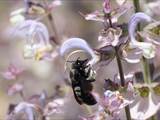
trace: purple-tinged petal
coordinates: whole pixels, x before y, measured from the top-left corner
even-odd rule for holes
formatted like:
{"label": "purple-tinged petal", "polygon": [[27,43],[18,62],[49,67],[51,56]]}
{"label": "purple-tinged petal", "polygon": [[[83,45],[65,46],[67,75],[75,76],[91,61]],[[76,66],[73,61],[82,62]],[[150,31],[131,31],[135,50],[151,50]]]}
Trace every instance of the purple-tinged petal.
{"label": "purple-tinged petal", "polygon": [[142,42],[138,42],[135,37],[135,33],[136,35],[135,31],[139,22],[143,21],[150,22],[153,20],[150,16],[149,16],[144,13],[140,12],[135,14],[131,17],[131,18],[129,22],[128,31],[129,29],[130,40],[131,38],[130,47],[133,48],[138,48],[142,50],[143,52],[143,56],[149,59],[149,58],[153,58],[155,55],[155,47],[152,43]]}
{"label": "purple-tinged petal", "polygon": [[119,43],[119,39],[122,33],[122,30],[119,28],[114,28],[116,29],[110,28],[106,31],[104,30],[101,31],[99,37],[98,36],[98,41],[102,42],[101,43],[100,47],[101,46],[102,47],[110,45],[115,46]]}
{"label": "purple-tinged petal", "polygon": [[34,120],[34,116],[33,109],[34,108],[36,107],[32,104],[26,102],[22,102],[18,104],[15,108],[13,112],[15,113],[13,114],[16,114],[20,112],[22,112],[26,113],[27,117],[28,120]]}
{"label": "purple-tinged petal", "polygon": [[120,17],[126,13],[126,12],[132,8],[133,8],[133,5],[129,2],[125,1],[121,6],[113,10],[112,9],[111,15],[112,19],[112,23],[117,23],[119,18]]}
{"label": "purple-tinged petal", "polygon": [[10,64],[7,69],[7,71],[6,69],[3,73],[2,71],[2,75],[5,79],[10,80],[16,79],[24,70],[20,68],[19,68],[16,66],[12,64]]}
{"label": "purple-tinged petal", "polygon": [[139,22],[144,22],[142,21],[146,22],[144,21],[149,22],[153,21],[152,20],[152,18],[144,13],[140,12],[137,12],[139,13],[135,13],[134,16],[133,14],[129,22],[129,24],[128,28],[130,37],[132,42],[136,42],[135,41],[137,42],[135,38],[135,34],[137,34],[135,32],[137,31],[135,31]]}
{"label": "purple-tinged petal", "polygon": [[149,96],[144,98],[140,97],[136,98],[139,100],[135,100],[138,102],[129,110],[131,111],[131,115],[132,119],[143,120],[147,119],[154,115],[158,111],[159,107],[160,106],[154,103],[152,98],[151,97],[151,93]]}
{"label": "purple-tinged petal", "polygon": [[12,73],[9,71],[5,71],[7,72],[2,72],[2,74],[3,78],[7,80],[11,80],[16,79],[16,76]]}
{"label": "purple-tinged petal", "polygon": [[86,19],[84,20],[89,20],[101,22],[104,22],[104,13],[100,11],[97,11],[84,15],[81,13],[81,15]]}
{"label": "purple-tinged petal", "polygon": [[24,70],[21,68],[19,68],[13,64],[10,64],[8,68],[8,70],[14,74],[14,75],[18,75],[22,73]]}
{"label": "purple-tinged petal", "polygon": [[80,38],[71,38],[67,40],[61,45],[60,50],[60,55],[62,56],[66,56],[64,55],[70,52],[70,51],[74,49],[78,49],[83,50],[91,56],[92,58],[90,62],[90,64],[92,64],[96,62],[97,61],[97,57],[93,50],[88,44],[86,41]]}
{"label": "purple-tinged petal", "polygon": [[109,113],[112,117],[118,117],[121,110],[122,109],[129,104],[130,104],[132,103],[124,98],[123,97],[118,91],[115,91],[113,92],[109,90],[107,90],[104,94],[104,99],[102,101],[102,106],[103,106],[105,111]]}
{"label": "purple-tinged petal", "polygon": [[26,36],[26,43],[24,47],[24,57],[27,58],[36,58],[34,59],[39,60],[43,59],[44,55],[45,57],[47,53],[48,55],[52,50],[52,45],[50,44],[49,35],[47,28],[44,24],[35,20],[26,20],[17,27],[17,31],[23,31],[23,34],[27,35]]}
{"label": "purple-tinged petal", "polygon": [[63,105],[64,107],[64,100],[62,99],[57,99],[53,100],[53,101],[48,103],[46,106],[44,110],[44,114],[43,112],[44,116],[49,116],[53,114],[63,113],[62,109],[61,108]]}
{"label": "purple-tinged petal", "polygon": [[13,85],[8,89],[8,95],[12,96],[13,95],[14,95],[23,91],[24,86],[21,84],[17,83]]}
{"label": "purple-tinged petal", "polygon": [[111,12],[110,0],[104,0],[103,7],[105,13],[108,14]]}

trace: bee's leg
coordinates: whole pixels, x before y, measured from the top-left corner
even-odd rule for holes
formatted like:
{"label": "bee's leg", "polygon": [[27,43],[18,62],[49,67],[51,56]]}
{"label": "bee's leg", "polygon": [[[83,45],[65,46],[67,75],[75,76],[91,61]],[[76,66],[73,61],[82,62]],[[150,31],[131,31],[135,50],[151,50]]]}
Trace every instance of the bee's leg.
{"label": "bee's leg", "polygon": [[89,69],[87,73],[88,76],[87,79],[89,82],[94,82],[95,81],[96,73],[95,71],[90,68]]}
{"label": "bee's leg", "polygon": [[74,76],[72,71],[70,71],[70,76],[71,80],[74,79]]}
{"label": "bee's leg", "polygon": [[86,68],[85,74],[86,72],[86,77],[87,79],[90,75],[91,69],[90,66],[87,70]]}

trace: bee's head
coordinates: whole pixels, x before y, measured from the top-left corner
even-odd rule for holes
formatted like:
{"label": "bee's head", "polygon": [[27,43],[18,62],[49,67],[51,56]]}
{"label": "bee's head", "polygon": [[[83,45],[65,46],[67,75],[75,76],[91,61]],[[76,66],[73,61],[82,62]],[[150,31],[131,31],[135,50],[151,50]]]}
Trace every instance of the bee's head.
{"label": "bee's head", "polygon": [[83,60],[79,60],[79,57],[72,65],[72,69],[81,69],[79,68],[84,69],[87,67],[89,66],[87,66],[88,60],[88,59]]}

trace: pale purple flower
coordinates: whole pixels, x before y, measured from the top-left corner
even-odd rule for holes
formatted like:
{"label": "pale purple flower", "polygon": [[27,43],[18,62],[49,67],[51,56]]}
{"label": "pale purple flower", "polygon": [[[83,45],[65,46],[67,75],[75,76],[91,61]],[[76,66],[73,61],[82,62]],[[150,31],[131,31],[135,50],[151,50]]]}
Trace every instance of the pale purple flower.
{"label": "pale purple flower", "polygon": [[119,17],[126,13],[128,10],[132,8],[131,4],[128,2],[123,2],[123,4],[122,4],[117,8],[111,9],[111,8],[109,4],[110,4],[110,0],[104,0],[103,9],[105,10],[98,10],[89,14],[84,15],[81,13],[82,17],[83,15],[85,19],[87,20],[91,20],[95,21],[104,22],[106,21],[105,14],[110,13],[111,13],[111,17],[112,23],[116,23],[117,22]]}
{"label": "pale purple flower", "polygon": [[142,7],[143,11],[144,11],[148,14],[154,17],[155,16],[159,16],[160,15],[159,10],[160,12],[160,8],[159,4],[160,6],[160,1],[158,0],[154,1],[147,2],[143,1],[144,3],[144,5]]}
{"label": "pale purple flower", "polygon": [[7,70],[6,69],[3,73],[2,71],[2,75],[6,80],[10,80],[17,79],[18,76],[21,75],[24,70],[23,69],[18,67],[11,63],[8,67]]}
{"label": "pale purple flower", "polygon": [[99,36],[98,39],[98,41],[102,44],[100,46],[102,47],[112,45],[113,46],[117,46],[117,44],[121,41],[119,39],[122,34],[122,30],[119,28],[113,29],[115,28],[111,28],[107,29],[107,31],[103,30],[101,31]]}
{"label": "pale purple flower", "polygon": [[[128,45],[130,41],[129,42],[128,37],[121,37],[121,33],[122,33],[121,29],[116,28],[114,29],[109,29],[111,28],[107,29],[110,31],[103,31],[100,33],[99,40],[100,44],[98,49],[96,49],[97,54],[100,56],[100,61],[102,61],[98,64],[105,65],[109,64],[115,57],[116,55],[115,47],[114,49],[115,45],[116,46],[118,50],[117,50],[120,57],[122,59],[130,63],[136,63],[140,62],[139,55],[135,55],[138,53],[133,50],[135,49],[128,50]],[[138,58],[135,57],[139,56],[138,57]],[[133,56],[134,55],[136,56]]]}
{"label": "pale purple flower", "polygon": [[[62,3],[62,1],[60,0],[53,0],[49,5],[45,6],[42,5],[38,3],[39,4],[29,1],[25,0],[25,8],[20,8],[12,12],[11,11],[10,18],[10,22],[14,25],[20,24],[21,23],[25,21],[26,20],[25,16],[27,12],[27,15],[43,15],[42,18],[40,16],[40,20],[41,19],[48,14],[48,12],[50,12],[56,7],[61,5]],[[48,10],[46,13],[46,9]]]}
{"label": "pale purple flower", "polygon": [[105,91],[103,100],[102,101],[102,107],[103,107],[105,112],[112,116],[114,118],[120,117],[119,116],[119,114],[122,109],[126,106],[130,104],[131,102],[127,100],[124,98],[123,97],[118,91],[113,92],[109,90]]}
{"label": "pale purple flower", "polygon": [[83,15],[81,12],[81,15],[85,17],[86,20],[91,20],[95,21],[104,22],[104,18],[103,20],[104,14],[98,11],[95,11],[89,14]]}
{"label": "pale purple flower", "polygon": [[151,83],[153,84],[137,85],[136,88],[138,89],[139,95],[137,95],[137,97],[133,103],[133,105],[131,105],[131,110],[130,108],[131,114],[132,119],[136,119],[141,120],[149,119],[152,116],[158,112],[160,106],[159,102],[160,104],[160,98],[159,89],[160,85],[159,84]]}
{"label": "pale purple flower", "polygon": [[9,88],[7,92],[9,96],[10,95],[11,96],[17,94],[17,93],[21,93],[23,91],[24,87],[22,84],[16,83],[14,84],[10,87]]}
{"label": "pale purple flower", "polygon": [[94,52],[93,50],[85,40],[80,38],[71,38],[67,40],[61,45],[60,50],[60,55],[62,56],[66,56],[64,55],[71,52],[69,51],[73,51],[73,49],[77,49],[82,50],[90,55],[92,58],[89,63],[90,64],[92,65],[98,61],[98,57]]}
{"label": "pale purple flower", "polygon": [[41,94],[31,95],[33,96],[29,97],[27,101],[30,103],[38,106],[42,109],[45,107],[47,98],[47,94],[44,90]]}
{"label": "pale purple flower", "polygon": [[108,14],[111,12],[110,0],[104,0],[103,6],[104,10],[105,13]]}
{"label": "pale purple flower", "polygon": [[129,22],[129,24],[128,28],[131,41],[130,43],[130,47],[133,48],[137,48],[141,50],[144,57],[149,58],[153,58],[155,55],[155,47],[152,43],[146,42],[139,42],[138,39],[137,41],[135,37],[136,35],[135,31],[137,27],[137,24],[142,21],[151,22],[154,20],[149,16],[144,13],[140,12],[139,13],[135,13],[131,18]]}
{"label": "pale purple flower", "polygon": [[18,104],[15,108],[13,112],[13,115],[15,115],[19,113],[23,113],[27,115],[27,119],[30,120],[34,120],[34,114],[33,109],[36,109],[36,106],[32,104],[26,102],[22,102]]}
{"label": "pale purple flower", "polygon": [[49,34],[47,29],[45,25],[42,23],[35,20],[27,20],[25,21],[18,26],[17,29],[19,31],[23,31],[23,35],[24,34],[26,35],[26,39],[25,41],[26,43],[24,47],[24,58],[35,58],[33,59],[38,60],[45,59],[46,55],[48,57],[50,53],[51,55],[52,49],[52,45],[50,43],[49,38]]}
{"label": "pale purple flower", "polygon": [[43,115],[45,116],[49,116],[55,114],[63,113],[62,108],[64,105],[64,99],[62,99],[58,98],[60,99],[56,99],[50,102],[45,106]]}

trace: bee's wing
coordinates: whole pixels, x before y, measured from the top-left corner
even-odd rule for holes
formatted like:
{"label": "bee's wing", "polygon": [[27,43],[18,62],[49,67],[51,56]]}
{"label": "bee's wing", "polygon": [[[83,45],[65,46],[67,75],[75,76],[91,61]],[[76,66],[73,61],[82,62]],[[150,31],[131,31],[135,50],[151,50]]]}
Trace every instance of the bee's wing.
{"label": "bee's wing", "polygon": [[87,93],[83,95],[82,98],[84,103],[88,105],[95,105],[97,102],[93,95],[91,93]]}

